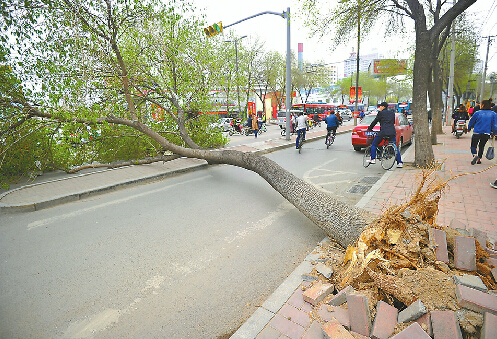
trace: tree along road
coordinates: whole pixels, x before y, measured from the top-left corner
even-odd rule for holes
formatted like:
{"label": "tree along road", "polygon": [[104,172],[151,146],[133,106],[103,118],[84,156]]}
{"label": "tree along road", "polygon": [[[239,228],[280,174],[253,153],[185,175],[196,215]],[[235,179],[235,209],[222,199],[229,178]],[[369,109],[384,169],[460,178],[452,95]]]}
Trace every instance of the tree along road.
{"label": "tree along road", "polygon": [[[166,179],[160,182],[135,187],[48,209],[30,213],[0,215],[0,263],[1,285],[0,338],[216,338],[233,332],[269,296],[325,235],[258,176],[250,171],[220,164],[203,170]],[[355,203],[363,194],[346,192],[360,183],[365,176],[379,178],[384,172],[379,165],[363,169],[362,153],[353,151],[350,145],[350,134],[337,136],[336,143],[327,150],[323,140],[306,143],[301,155],[292,148],[267,155],[288,169],[339,198]]]}

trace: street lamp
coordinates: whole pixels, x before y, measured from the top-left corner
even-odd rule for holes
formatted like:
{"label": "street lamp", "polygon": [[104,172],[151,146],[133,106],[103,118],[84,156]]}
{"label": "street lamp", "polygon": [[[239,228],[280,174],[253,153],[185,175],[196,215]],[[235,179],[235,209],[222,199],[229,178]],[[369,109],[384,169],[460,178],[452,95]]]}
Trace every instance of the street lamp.
{"label": "street lamp", "polygon": [[231,40],[226,40],[223,42],[234,42],[235,44],[235,71],[236,75],[237,93],[238,109],[238,113],[239,115],[241,110],[240,107],[240,98],[239,93],[238,74],[238,66],[237,47],[237,42],[242,39],[247,37],[247,35],[245,35],[237,39]]}

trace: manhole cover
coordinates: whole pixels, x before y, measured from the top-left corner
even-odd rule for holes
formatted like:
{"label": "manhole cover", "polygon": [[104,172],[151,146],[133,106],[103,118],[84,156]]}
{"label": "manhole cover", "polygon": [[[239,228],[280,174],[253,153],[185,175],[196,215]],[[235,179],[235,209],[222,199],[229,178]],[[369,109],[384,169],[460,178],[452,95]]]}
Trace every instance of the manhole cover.
{"label": "manhole cover", "polygon": [[354,185],[346,192],[350,193],[354,193],[363,194],[367,192],[368,192],[371,187],[372,186],[364,185]]}
{"label": "manhole cover", "polygon": [[380,178],[381,177],[377,177],[368,176],[364,177],[363,177],[360,182],[364,183],[371,184],[371,185],[376,183]]}

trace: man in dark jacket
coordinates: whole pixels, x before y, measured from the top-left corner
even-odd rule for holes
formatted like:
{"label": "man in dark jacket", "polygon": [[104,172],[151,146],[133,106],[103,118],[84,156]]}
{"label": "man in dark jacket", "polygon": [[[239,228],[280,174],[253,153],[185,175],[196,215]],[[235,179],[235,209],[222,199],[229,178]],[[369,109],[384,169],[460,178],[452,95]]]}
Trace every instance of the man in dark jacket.
{"label": "man in dark jacket", "polygon": [[[389,103],[383,102],[378,105],[378,112],[375,118],[372,122],[368,128],[368,131],[372,131],[375,125],[379,122],[380,124],[380,131],[375,137],[371,146],[371,159],[367,161],[373,164],[376,163],[376,149],[379,144],[384,138],[387,139],[395,144],[396,140],[395,119],[395,113],[392,111],[387,109]],[[397,162],[397,167],[399,168],[403,167],[403,163],[401,159],[400,150],[397,150],[396,160]]]}

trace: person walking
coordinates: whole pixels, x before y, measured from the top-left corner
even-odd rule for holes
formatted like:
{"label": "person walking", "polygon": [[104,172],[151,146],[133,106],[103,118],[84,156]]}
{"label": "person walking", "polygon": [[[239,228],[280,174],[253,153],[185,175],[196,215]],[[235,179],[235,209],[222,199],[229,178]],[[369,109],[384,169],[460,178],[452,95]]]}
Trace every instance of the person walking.
{"label": "person walking", "polygon": [[[380,130],[375,137],[372,143],[371,148],[371,159],[367,161],[372,164],[376,164],[376,150],[379,144],[383,139],[387,139],[391,142],[396,143],[395,114],[392,110],[388,110],[388,102],[383,102],[378,105],[378,112],[375,118],[372,122],[368,128],[368,131],[372,131],[374,127],[377,123],[380,123]],[[397,160],[397,168],[403,168],[403,163],[401,159],[400,150],[397,149],[396,162]]]}
{"label": "person walking", "polygon": [[495,135],[497,131],[497,114],[491,110],[490,101],[488,100],[483,100],[481,104],[480,110],[476,111],[471,118],[468,125],[468,131],[474,130],[471,141],[471,147],[470,147],[473,158],[471,162],[472,165],[481,164],[481,160],[483,156],[484,148],[486,143],[490,137]]}
{"label": "person walking", "polygon": [[252,120],[252,129],[255,135],[255,138],[257,138],[258,130],[259,128],[257,116],[258,115],[254,114]]}

